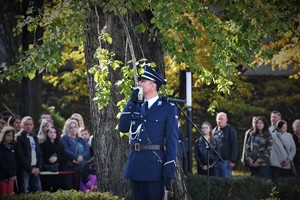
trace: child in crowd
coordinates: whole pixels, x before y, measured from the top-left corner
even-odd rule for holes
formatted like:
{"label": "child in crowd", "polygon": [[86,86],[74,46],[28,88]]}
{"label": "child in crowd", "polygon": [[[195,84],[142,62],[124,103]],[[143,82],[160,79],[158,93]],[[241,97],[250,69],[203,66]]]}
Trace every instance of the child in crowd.
{"label": "child in crowd", "polygon": [[90,191],[95,192],[97,189],[97,180],[95,166],[93,164],[89,163],[87,163],[83,168],[81,174],[80,185],[80,189],[83,193],[87,193],[85,192]]}
{"label": "child in crowd", "polygon": [[85,129],[81,129],[80,132],[81,137],[85,140],[90,148],[90,153],[93,158],[94,154],[94,151],[92,145],[93,135],[91,135],[88,129],[84,128]]}
{"label": "child in crowd", "polygon": [[0,148],[0,199],[4,196],[10,196],[13,194],[14,188],[14,182],[16,179],[16,174],[17,162],[15,152],[15,147],[14,145],[15,141],[14,136],[15,138],[15,131],[13,127],[8,126],[4,126],[1,132],[2,138],[0,138],[1,139]]}

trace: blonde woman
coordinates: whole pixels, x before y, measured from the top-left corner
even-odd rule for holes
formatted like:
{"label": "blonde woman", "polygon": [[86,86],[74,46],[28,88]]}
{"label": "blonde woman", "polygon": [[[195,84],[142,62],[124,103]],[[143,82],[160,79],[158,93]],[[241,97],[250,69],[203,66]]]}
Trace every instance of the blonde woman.
{"label": "blonde woman", "polygon": [[46,119],[43,119],[40,125],[40,126],[37,137],[38,137],[38,141],[40,144],[44,142],[46,139],[47,135],[47,131],[52,127],[53,127],[53,123],[50,121]]}
{"label": "blonde woman", "polygon": [[71,115],[71,119],[76,119],[78,122],[79,128],[80,128],[84,129],[85,127],[84,120],[82,116],[83,115],[81,115],[78,113],[74,113]]}
{"label": "blonde woman", "polygon": [[[61,140],[61,144],[63,145],[66,158],[68,160],[66,166],[66,170],[71,171],[75,171],[80,173],[85,164],[90,158],[90,150],[88,145],[86,141],[82,138],[78,136],[79,128],[77,121],[77,120],[71,118],[67,120],[64,126],[63,133],[64,135]],[[74,182],[73,177],[68,177],[67,180],[66,185],[66,189],[72,189],[74,185]]]}

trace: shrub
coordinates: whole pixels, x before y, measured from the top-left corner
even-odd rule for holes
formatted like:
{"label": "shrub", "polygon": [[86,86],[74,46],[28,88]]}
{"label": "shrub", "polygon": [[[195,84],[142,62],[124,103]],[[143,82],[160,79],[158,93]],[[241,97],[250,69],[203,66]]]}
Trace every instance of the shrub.
{"label": "shrub", "polygon": [[71,200],[69,199],[76,200],[95,200],[93,199],[102,200],[120,200],[124,198],[118,198],[120,197],[110,195],[110,193],[106,192],[107,193],[93,192],[88,192],[85,194],[80,191],[72,190],[59,190],[53,193],[47,192],[36,193],[32,194],[32,193],[20,195],[14,195],[10,197],[5,197],[6,200],[38,200],[42,199],[49,200],[47,199],[56,200]]}
{"label": "shrub", "polygon": [[[211,177],[209,179],[209,199],[213,200],[216,199],[228,199],[232,200],[239,199],[251,200],[256,199],[297,199],[300,195],[300,179],[294,178],[279,179],[274,182],[264,179],[258,177],[248,176],[244,176],[242,177],[235,177],[228,179],[229,178]],[[191,196],[193,200],[202,200],[206,199],[207,189],[207,180],[206,176],[192,175],[188,175],[187,180],[187,185],[188,191]]]}

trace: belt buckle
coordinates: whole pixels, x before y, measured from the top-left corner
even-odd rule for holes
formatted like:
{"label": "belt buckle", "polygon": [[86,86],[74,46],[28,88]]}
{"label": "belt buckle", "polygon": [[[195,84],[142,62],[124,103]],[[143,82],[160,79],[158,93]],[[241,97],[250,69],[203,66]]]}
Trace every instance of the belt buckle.
{"label": "belt buckle", "polygon": [[134,146],[134,150],[136,151],[140,151],[140,144],[139,143],[135,143]]}

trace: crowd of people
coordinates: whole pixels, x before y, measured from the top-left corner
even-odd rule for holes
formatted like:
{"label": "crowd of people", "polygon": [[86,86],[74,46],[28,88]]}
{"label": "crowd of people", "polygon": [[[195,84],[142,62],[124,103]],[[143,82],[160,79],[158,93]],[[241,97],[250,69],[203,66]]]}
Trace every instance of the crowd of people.
{"label": "crowd of people", "polygon": [[[33,119],[29,116],[21,117],[13,114],[7,117],[0,118],[0,195],[9,195],[16,193],[38,192],[43,190],[43,187],[54,190],[61,189],[73,189],[75,184],[75,179],[72,175],[64,176],[64,181],[62,185],[58,185],[56,180],[49,176],[42,188],[40,173],[42,171],[49,171],[53,172],[62,171],[73,171],[80,174],[79,184],[81,191],[85,192],[88,190],[95,191],[97,187],[95,168],[93,164],[93,157],[94,153],[92,140],[93,136],[85,126],[82,116],[75,112],[70,118],[66,120],[63,129],[56,128],[49,113],[41,113],[39,121],[39,125],[36,129]],[[276,179],[282,177],[290,177],[300,175],[300,119],[297,119],[292,123],[293,133],[287,132],[287,122],[282,119],[280,112],[272,111],[270,117],[270,126],[265,116],[254,116],[252,119],[252,125],[245,133],[242,154],[240,160],[237,132],[228,122],[227,114],[223,112],[218,113],[216,117],[216,127],[213,128],[212,124],[207,121],[203,122],[201,126],[202,135],[195,141],[194,148],[194,153],[197,164],[197,173],[201,175],[217,176],[222,177],[231,177],[234,168],[237,162],[241,161],[250,172],[252,176],[257,176],[268,179]],[[125,176],[130,176],[131,172],[128,165],[125,171]],[[293,166],[296,170],[296,175],[291,171]],[[180,149],[180,143],[183,138],[179,138],[178,148]],[[185,173],[187,167],[183,166]],[[136,146],[131,147],[136,151]]]}
{"label": "crowd of people", "polygon": [[[54,191],[58,189],[72,189],[79,183],[79,189],[85,192],[88,190],[95,191],[97,185],[95,169],[93,162],[93,154],[92,136],[89,131],[84,125],[84,120],[80,114],[74,113],[70,118],[66,120],[63,129],[55,127],[50,113],[41,113],[39,121],[39,125],[36,129],[32,117],[28,116],[23,117],[13,114],[5,115],[0,118],[1,125],[0,126],[0,196],[9,195],[16,193],[22,194],[30,192],[39,192],[45,190]],[[47,180],[42,184],[42,179],[41,175],[43,171],[48,172],[70,171],[76,173],[80,178],[77,183],[74,175],[64,175],[60,185],[54,176],[47,176]]]}
{"label": "crowd of people", "polygon": [[[245,132],[242,154],[240,160],[249,171],[251,175],[273,180],[282,177],[297,177],[300,173],[300,121],[298,118],[292,123],[293,133],[287,132],[287,122],[282,119],[280,112],[276,111],[272,111],[270,117],[270,126],[265,116],[254,116],[252,119],[252,127]],[[201,127],[202,135],[196,141],[194,147],[194,153],[197,163],[197,174],[224,177],[232,177],[232,171],[239,159],[237,134],[235,129],[227,123],[228,121],[227,114],[223,112],[217,113],[216,122],[217,126],[213,129],[209,122],[203,122]],[[214,151],[207,147],[213,147]]]}

